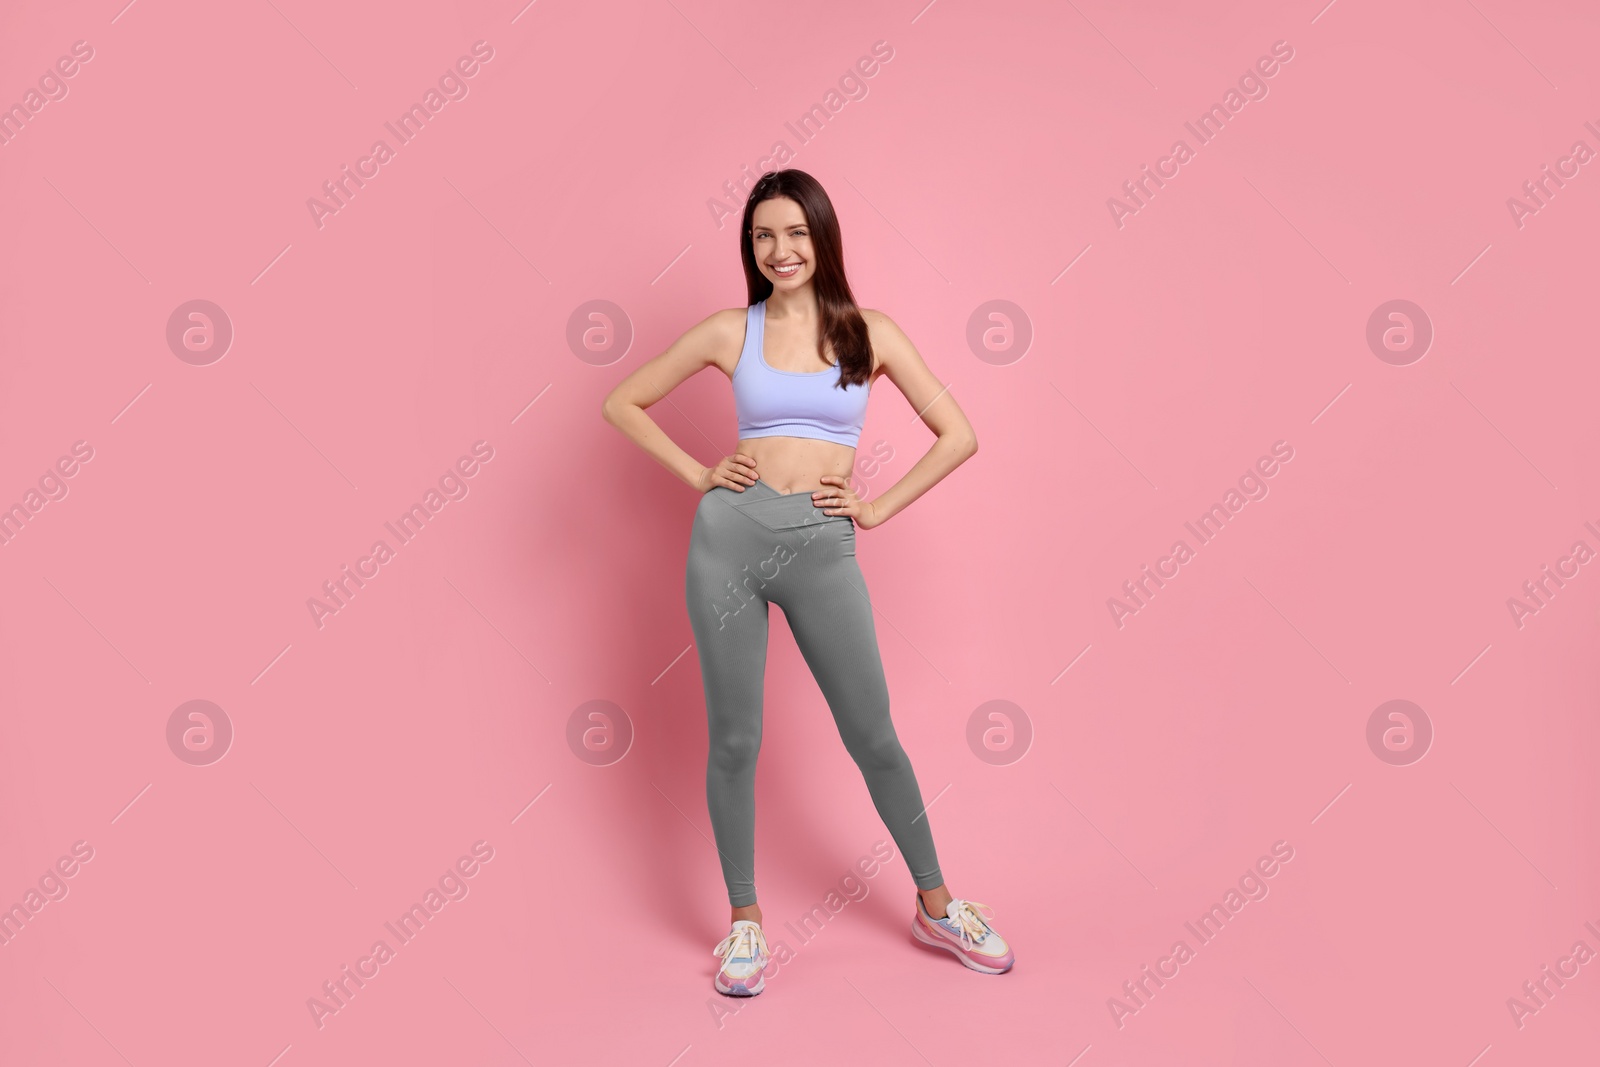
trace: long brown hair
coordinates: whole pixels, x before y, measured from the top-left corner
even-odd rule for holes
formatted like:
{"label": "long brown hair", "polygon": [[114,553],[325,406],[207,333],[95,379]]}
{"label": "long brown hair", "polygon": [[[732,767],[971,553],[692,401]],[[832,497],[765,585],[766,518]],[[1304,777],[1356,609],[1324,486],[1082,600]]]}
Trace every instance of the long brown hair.
{"label": "long brown hair", "polygon": [[773,290],[772,282],[761,273],[754,258],[752,218],[756,205],[766,199],[789,198],[800,204],[811,234],[815,266],[813,283],[820,309],[818,352],[826,361],[826,342],[831,342],[840,366],[839,388],[868,382],[872,368],[872,354],[867,325],[854,299],[844,269],[840,228],[831,201],[818,181],[805,171],[789,168],[764,173],[752,187],[743,211],[741,253],[747,284],[748,306],[766,299]]}

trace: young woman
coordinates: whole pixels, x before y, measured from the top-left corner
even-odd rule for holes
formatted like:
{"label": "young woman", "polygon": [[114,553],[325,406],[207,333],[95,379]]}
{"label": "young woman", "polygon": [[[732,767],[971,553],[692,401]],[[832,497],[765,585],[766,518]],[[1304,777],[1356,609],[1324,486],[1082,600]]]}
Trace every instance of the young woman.
{"label": "young woman", "polygon": [[[723,959],[713,986],[726,995],[761,993],[768,956],[754,882],[754,777],[761,736],[769,603],[779,606],[919,890],[911,931],[921,943],[949,950],[968,967],[993,975],[1010,970],[1014,954],[974,901],[953,897],[944,883],[917,780],[894,729],[867,588],[855,557],[855,529],[874,529],[905,508],[978,450],[975,434],[957,404],[888,315],[856,307],[844,270],[838,218],[819,182],[801,170],[764,173],[751,190],[743,212],[741,248],[749,306],[714,313],[619,383],[602,405],[605,418],[702,496],[693,523],[685,580],[686,603],[703,675],[710,742],[706,781],[708,807],[732,913],[732,930],[712,951]],[[925,456],[871,502],[861,501],[848,482],[872,381],[881,375],[893,382],[938,437]],[[740,430],[735,453],[706,468],[665,436],[645,411],[691,375],[711,365],[730,376]]]}

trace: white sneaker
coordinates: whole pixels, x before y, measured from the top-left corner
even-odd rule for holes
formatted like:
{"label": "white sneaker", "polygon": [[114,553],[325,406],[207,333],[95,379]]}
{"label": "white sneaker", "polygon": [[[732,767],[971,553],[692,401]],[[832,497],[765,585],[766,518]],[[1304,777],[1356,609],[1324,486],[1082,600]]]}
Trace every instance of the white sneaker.
{"label": "white sneaker", "polygon": [[730,934],[713,948],[713,954],[723,958],[723,964],[714,977],[714,986],[718,992],[732,996],[752,996],[760,993],[764,987],[764,971],[770,957],[763,933],[759,924],[749,920],[734,921]]}
{"label": "white sneaker", "polygon": [[917,940],[926,945],[948,951],[968,967],[982,973],[1001,974],[1011,970],[1016,958],[1011,946],[990,924],[985,914],[994,915],[988,904],[956,898],[948,904],[946,918],[936,919],[929,914],[918,893],[912,931]]}

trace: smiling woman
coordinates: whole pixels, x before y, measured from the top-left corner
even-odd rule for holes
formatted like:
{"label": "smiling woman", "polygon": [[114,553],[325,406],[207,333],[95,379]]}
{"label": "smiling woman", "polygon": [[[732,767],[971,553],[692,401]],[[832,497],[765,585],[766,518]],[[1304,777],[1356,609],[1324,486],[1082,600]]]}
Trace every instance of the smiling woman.
{"label": "smiling woman", "polygon": [[[744,211],[740,250],[747,282],[747,306],[714,313],[615,386],[602,405],[603,416],[670,471],[703,494],[696,509],[685,572],[685,600],[703,675],[708,726],[707,801],[732,914],[732,931],[712,950],[723,960],[712,981],[718,992],[741,997],[761,993],[769,957],[754,880],[754,776],[761,737],[769,604],[778,604],[832,712],[836,726],[919,890],[911,927],[919,942],[953,953],[966,967],[998,974],[1011,968],[1013,953],[973,901],[953,897],[944,883],[918,781],[895,731],[866,582],[856,559],[856,530],[881,526],[977,451],[976,435],[955,401],[888,315],[857,307],[845,275],[838,219],[822,186],[806,172],[788,169],[765,173],[752,187]],[[882,375],[898,387],[937,438],[928,451],[901,479],[870,502],[861,501],[848,482],[873,380]],[[713,365],[730,377],[740,432],[735,452],[706,467],[666,437],[645,411],[691,375]]]}

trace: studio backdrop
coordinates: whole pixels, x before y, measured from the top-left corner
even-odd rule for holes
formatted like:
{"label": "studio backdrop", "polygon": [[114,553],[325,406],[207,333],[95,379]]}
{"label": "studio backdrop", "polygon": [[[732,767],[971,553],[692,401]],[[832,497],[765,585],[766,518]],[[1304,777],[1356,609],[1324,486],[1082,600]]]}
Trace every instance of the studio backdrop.
{"label": "studio backdrop", "polygon": [[[1573,0],[1194,4],[953,0],[765,5],[718,0],[368,2],[96,0],[5,5],[0,29],[0,1060],[7,1064],[611,1064],[1540,1065],[1588,1062],[1599,1034],[1600,873],[1595,848],[1600,549],[1594,326],[1600,147],[1596,11]],[[835,204],[854,299],[891,317],[973,424],[980,451],[889,522],[855,535],[900,740],[914,763],[951,890],[991,904],[1018,960],[1005,976],[976,975],[911,940],[914,886],[780,611],[772,612],[757,796],[756,878],[775,964],[763,996],[735,1002],[709,987],[729,915],[706,805],[706,698],[685,602],[685,561],[699,495],[607,424],[600,403],[621,379],[714,312],[746,306],[739,219],[757,177],[787,167],[815,176]],[[913,467],[935,436],[891,381],[874,383],[850,480],[869,502]],[[733,453],[738,431],[727,375],[707,367],[647,412],[705,466]]]}

